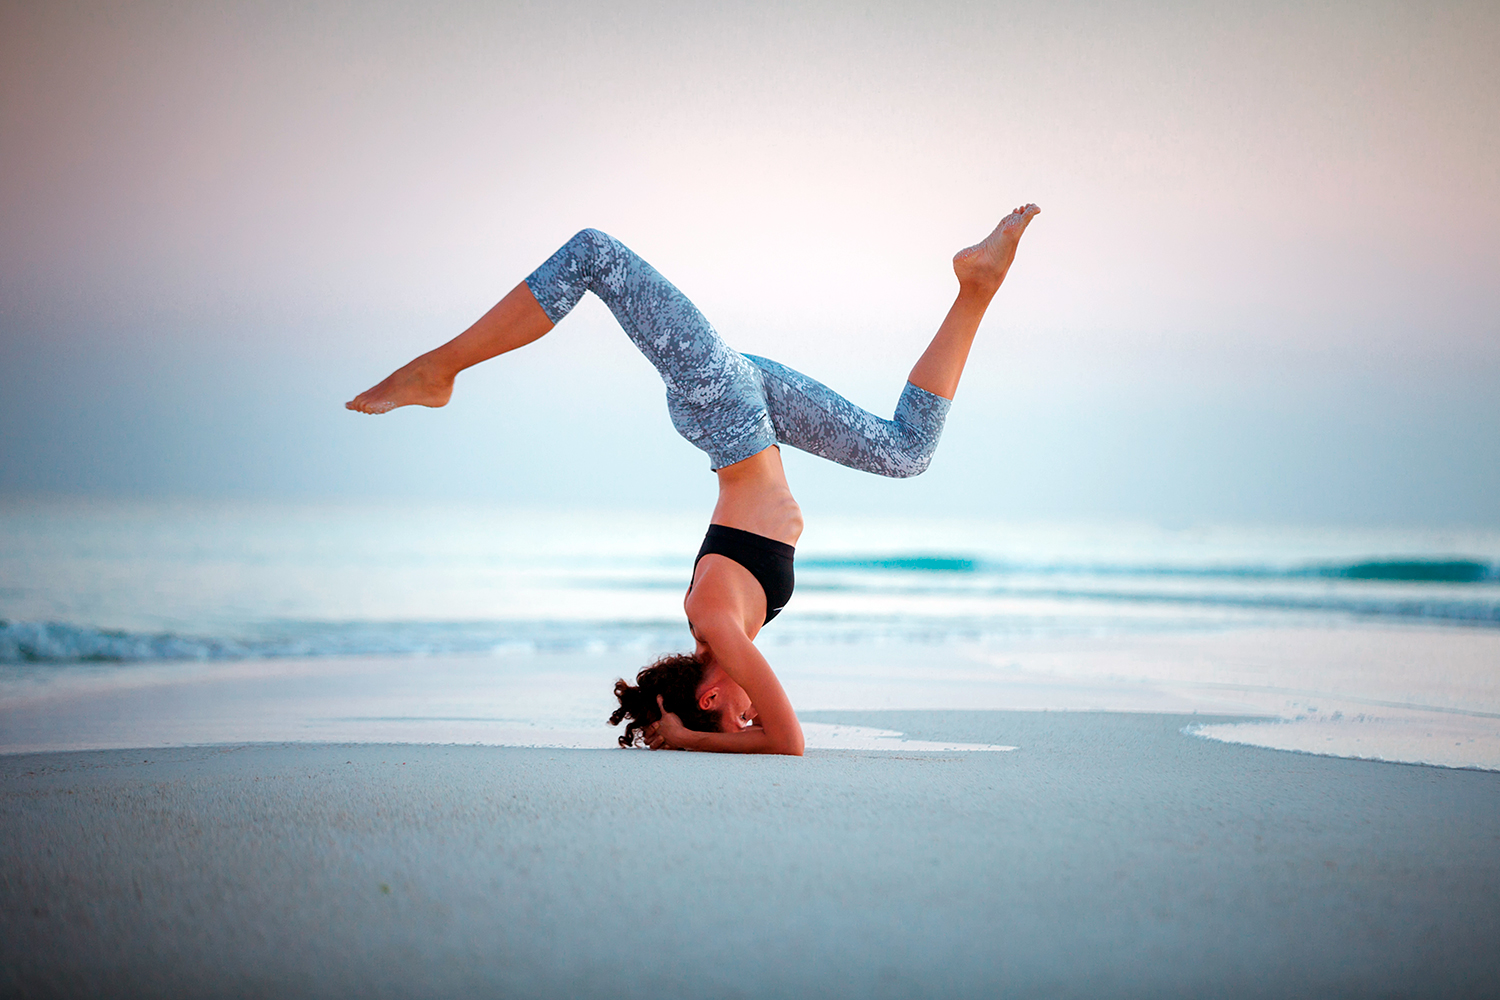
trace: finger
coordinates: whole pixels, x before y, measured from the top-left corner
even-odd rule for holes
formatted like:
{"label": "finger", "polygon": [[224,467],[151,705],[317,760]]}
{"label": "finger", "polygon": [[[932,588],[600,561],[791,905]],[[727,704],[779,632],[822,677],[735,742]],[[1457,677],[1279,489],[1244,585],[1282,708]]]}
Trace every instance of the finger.
{"label": "finger", "polygon": [[666,714],[666,711],[664,707],[663,695],[659,694],[656,697],[659,709],[661,710],[662,714]]}

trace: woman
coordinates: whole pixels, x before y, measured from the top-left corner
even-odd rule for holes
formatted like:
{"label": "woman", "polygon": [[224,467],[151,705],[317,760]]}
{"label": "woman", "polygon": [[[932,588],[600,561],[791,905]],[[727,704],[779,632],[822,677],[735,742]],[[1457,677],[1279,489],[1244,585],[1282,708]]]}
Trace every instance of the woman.
{"label": "woman", "polygon": [[683,604],[696,645],[694,654],[665,657],[640,672],[635,686],[619,680],[612,726],[629,717],[621,746],[801,755],[805,741],[798,721],[778,678],[753,643],[760,629],[781,611],[792,593],[794,548],[804,525],[783,470],[778,443],[785,443],[851,467],[894,477],[916,476],[929,464],[980,321],[1008,271],[1022,232],[1040,209],[1029,203],[1007,216],[984,241],[954,255],[959,294],[927,349],[914,366],[891,421],[876,418],[812,379],[765,359],[731,350],[686,297],[623,244],[596,230],[581,231],[459,337],[421,356],[345,406],[372,415],[406,405],[444,406],[459,371],[541,338],[574,307],[587,289],[599,296],[664,379],[673,426],[708,455],[719,480],[719,497]]}

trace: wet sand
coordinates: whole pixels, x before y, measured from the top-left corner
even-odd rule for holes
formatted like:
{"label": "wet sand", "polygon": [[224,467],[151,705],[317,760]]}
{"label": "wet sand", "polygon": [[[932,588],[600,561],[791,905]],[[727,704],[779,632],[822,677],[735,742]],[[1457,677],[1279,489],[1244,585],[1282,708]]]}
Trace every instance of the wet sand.
{"label": "wet sand", "polygon": [[1500,774],[1293,754],[1184,736],[1185,725],[1222,721],[1200,715],[1027,712],[818,712],[808,720],[899,730],[917,739],[1019,746],[1009,753],[812,752],[805,760],[592,750],[362,744],[276,745],[0,755],[0,994],[11,996],[971,997],[976,996],[1486,996],[1500,973]]}
{"label": "wet sand", "polygon": [[[1342,756],[1500,771],[1500,628],[1345,626],[1092,637],[1020,637],[1000,643],[769,644],[766,649],[799,712],[943,709],[1109,711],[1234,716],[1253,720],[1201,728],[1202,734],[1231,742]],[[229,661],[11,665],[0,670],[0,753],[268,742],[471,743],[604,749],[613,745],[615,734],[603,723],[616,704],[609,693],[614,677],[628,677],[661,649],[452,655],[419,657],[325,657]],[[809,746],[845,746],[809,731]]]}

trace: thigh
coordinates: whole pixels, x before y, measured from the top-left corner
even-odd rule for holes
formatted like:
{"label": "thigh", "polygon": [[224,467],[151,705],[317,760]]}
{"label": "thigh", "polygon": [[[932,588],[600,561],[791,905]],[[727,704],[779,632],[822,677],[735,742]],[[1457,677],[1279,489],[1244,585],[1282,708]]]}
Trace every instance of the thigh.
{"label": "thigh", "polygon": [[731,352],[732,356],[714,371],[689,385],[667,386],[668,409],[674,426],[683,437],[709,455],[712,468],[716,470],[746,459],[775,444],[777,440],[759,373],[744,356]]}
{"label": "thigh", "polygon": [[610,310],[631,340],[661,375],[670,392],[695,393],[721,379],[736,356],[690,299],[651,265],[618,240],[598,230],[586,229],[577,234],[525,280],[539,303],[555,324],[572,309],[586,291],[592,291]]}
{"label": "thigh", "polygon": [[918,474],[928,466],[945,418],[949,402],[908,384],[897,407],[895,419],[885,420],[856,405],[822,383],[769,359],[745,356],[761,372],[770,419],[778,441],[844,465],[885,476],[900,478]]}
{"label": "thigh", "polygon": [[750,356],[749,360],[762,372],[765,392],[771,419],[779,441],[845,464],[862,450],[889,444],[894,430],[888,422],[859,407],[818,381],[768,359]]}
{"label": "thigh", "polygon": [[666,387],[669,410],[675,427],[691,443],[708,453],[715,469],[743,460],[776,443],[757,369],[728,345],[686,295],[623,243],[598,230],[582,230],[527,279],[528,286],[554,323],[572,309],[585,291],[591,291],[604,302],[628,336],[658,372]]}

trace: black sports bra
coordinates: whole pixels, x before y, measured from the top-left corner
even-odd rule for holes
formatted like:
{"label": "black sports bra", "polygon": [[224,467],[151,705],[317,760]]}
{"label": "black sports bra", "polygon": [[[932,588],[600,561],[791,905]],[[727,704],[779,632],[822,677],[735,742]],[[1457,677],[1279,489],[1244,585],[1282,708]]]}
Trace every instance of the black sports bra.
{"label": "black sports bra", "polygon": [[738,563],[750,572],[762,586],[766,599],[766,624],[779,614],[791,597],[794,587],[794,546],[752,532],[711,523],[694,563],[694,569],[705,555],[716,554],[722,555]]}

